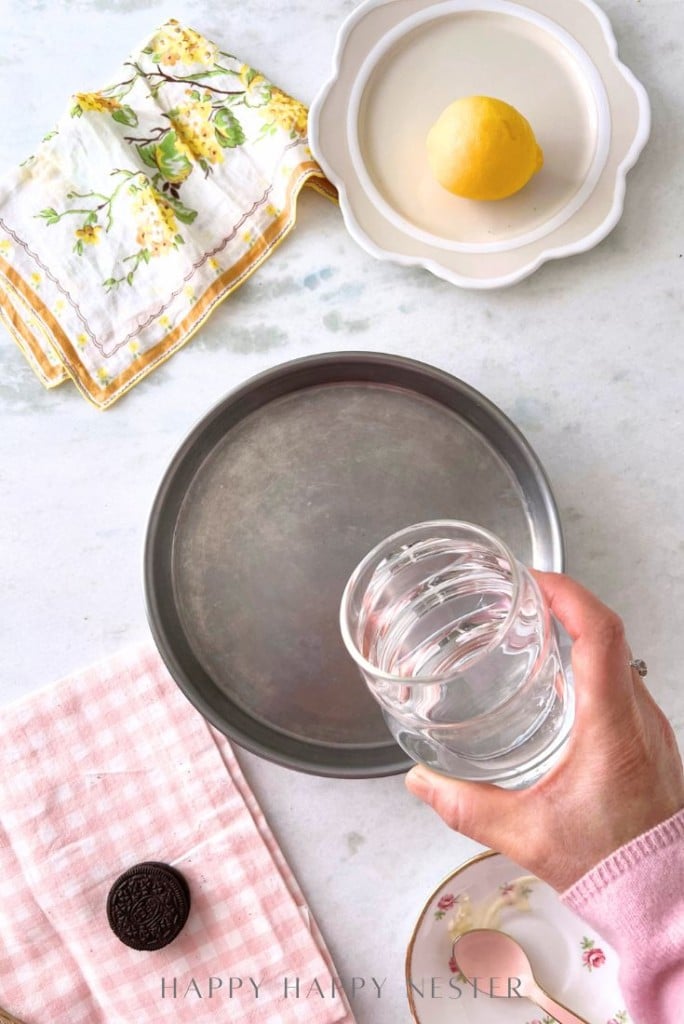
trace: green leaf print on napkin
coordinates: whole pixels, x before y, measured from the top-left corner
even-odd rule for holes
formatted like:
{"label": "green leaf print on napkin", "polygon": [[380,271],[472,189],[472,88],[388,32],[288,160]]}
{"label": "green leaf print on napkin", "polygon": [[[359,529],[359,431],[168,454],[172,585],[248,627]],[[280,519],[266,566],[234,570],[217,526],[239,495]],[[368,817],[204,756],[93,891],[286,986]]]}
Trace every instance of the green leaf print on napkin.
{"label": "green leaf print on napkin", "polygon": [[[141,115],[124,99],[141,83],[148,99],[158,100],[161,93],[167,94],[166,110],[158,103],[158,123],[122,137],[131,152],[131,164],[140,170],[113,168],[110,176],[120,178],[111,193],[95,191],[65,194],[65,201],[84,200],[62,209],[49,206],[34,215],[51,228],[68,216],[79,217],[73,250],[78,256],[88,258],[105,235],[116,225],[121,241],[118,250],[129,254],[117,257],[115,272],[100,284],[108,292],[125,282],[130,286],[141,267],[186,243],[178,224],[191,225],[198,213],[182,199],[182,188],[194,173],[207,177],[230,157],[230,152],[249,141],[239,110],[258,111],[261,121],[250,142],[258,144],[280,127],[293,139],[306,137],[307,115],[306,107],[269,83],[261,73],[230,56],[198,33],[171,20],[165,24],[136,58],[125,62],[127,78],[98,92],[75,94],[71,117],[107,118],[127,128],[139,128]],[[133,250],[133,236],[139,248]]]}

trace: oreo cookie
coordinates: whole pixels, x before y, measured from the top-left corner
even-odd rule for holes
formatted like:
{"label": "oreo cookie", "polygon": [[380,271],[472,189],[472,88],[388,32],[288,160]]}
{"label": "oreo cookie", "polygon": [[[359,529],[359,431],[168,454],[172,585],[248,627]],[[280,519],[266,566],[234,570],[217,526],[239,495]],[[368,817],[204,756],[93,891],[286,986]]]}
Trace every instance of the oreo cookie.
{"label": "oreo cookie", "polygon": [[107,901],[107,917],[112,931],[126,945],[137,950],[159,950],[175,940],[185,924],[190,910],[190,892],[186,881],[180,872],[168,865],[157,862],[143,862],[132,867],[119,876],[110,889]]}

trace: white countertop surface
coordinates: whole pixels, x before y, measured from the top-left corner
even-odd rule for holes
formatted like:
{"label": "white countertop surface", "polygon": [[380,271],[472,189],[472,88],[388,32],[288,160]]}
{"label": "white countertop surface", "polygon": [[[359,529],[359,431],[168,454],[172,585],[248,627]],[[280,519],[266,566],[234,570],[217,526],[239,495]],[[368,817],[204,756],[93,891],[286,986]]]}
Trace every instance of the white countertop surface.
{"label": "white countertop surface", "polygon": [[[421,359],[461,377],[500,406],[527,436],[546,468],[561,510],[570,572],[623,614],[634,653],[649,662],[649,685],[684,740],[682,609],[684,605],[684,420],[683,411],[684,145],[684,2],[680,0],[605,0],[623,59],[645,85],[653,107],[652,139],[629,178],[624,217],[606,241],[584,255],[550,263],[513,289],[486,293],[460,290],[426,273],[375,261],[352,242],[333,203],[305,191],[296,228],[270,260],[216,312],[191,342],[106,413],[97,412],[69,385],[45,392],[6,332],[0,329],[0,550],[2,558],[0,704],[147,636],[141,577],[141,554],[148,511],[163,471],[182,438],[212,404],[252,374],[297,356],[336,350],[380,350]],[[364,976],[368,985],[352,1002],[359,1024],[396,1024],[409,1019],[403,980],[404,949],[423,901],[444,875],[478,849],[406,794],[401,777],[353,782],[302,776],[238,751],[240,760],[329,943],[341,980]],[[26,157],[60,114],[71,92],[102,87],[130,49],[170,16],[184,21],[240,56],[307,103],[328,76],[336,32],[352,0],[258,0],[248,3],[63,0],[0,0],[0,174]],[[379,999],[369,979],[387,979]]]}

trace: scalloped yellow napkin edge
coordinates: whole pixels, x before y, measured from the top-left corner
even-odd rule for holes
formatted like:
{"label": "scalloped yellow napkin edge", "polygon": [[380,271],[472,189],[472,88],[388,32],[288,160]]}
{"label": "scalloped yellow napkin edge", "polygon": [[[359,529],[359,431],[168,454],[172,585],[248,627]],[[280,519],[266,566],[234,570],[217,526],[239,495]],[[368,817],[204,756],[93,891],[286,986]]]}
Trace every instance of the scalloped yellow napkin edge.
{"label": "scalloped yellow napkin edge", "polygon": [[218,305],[260,265],[295,224],[297,194],[306,183],[334,199],[337,195],[308,149],[306,107],[279,89],[260,73],[193,30],[171,19],[125,62],[114,82],[98,92],[76,93],[70,107],[33,156],[0,182],[0,317],[46,388],[70,379],[96,407],[106,408],[183,345]]}

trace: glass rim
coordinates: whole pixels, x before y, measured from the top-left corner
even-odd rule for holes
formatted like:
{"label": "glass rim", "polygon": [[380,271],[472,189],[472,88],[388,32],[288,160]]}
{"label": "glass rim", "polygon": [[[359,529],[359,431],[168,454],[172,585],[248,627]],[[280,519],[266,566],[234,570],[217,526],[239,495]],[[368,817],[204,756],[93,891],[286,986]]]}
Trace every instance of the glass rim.
{"label": "glass rim", "polygon": [[369,674],[376,679],[401,685],[426,685],[442,683],[461,674],[457,672],[428,675],[405,676],[388,672],[377,667],[362,654],[353,638],[349,622],[349,611],[352,595],[359,579],[369,566],[388,545],[396,543],[399,539],[422,529],[457,528],[472,531],[495,546],[508,561],[511,571],[513,586],[511,605],[507,614],[489,643],[480,651],[470,664],[471,667],[479,662],[497,646],[519,608],[521,589],[521,578],[520,565],[508,546],[498,536],[487,529],[471,522],[463,520],[440,519],[424,521],[405,527],[386,537],[372,548],[355,567],[346,584],[341,599],[339,622],[342,639],[348,652],[362,672]]}

